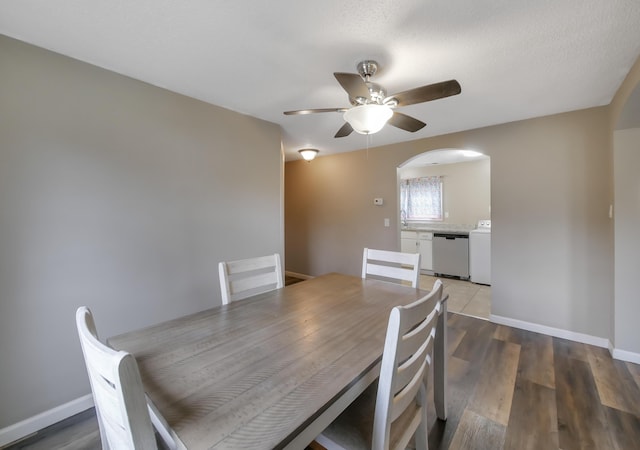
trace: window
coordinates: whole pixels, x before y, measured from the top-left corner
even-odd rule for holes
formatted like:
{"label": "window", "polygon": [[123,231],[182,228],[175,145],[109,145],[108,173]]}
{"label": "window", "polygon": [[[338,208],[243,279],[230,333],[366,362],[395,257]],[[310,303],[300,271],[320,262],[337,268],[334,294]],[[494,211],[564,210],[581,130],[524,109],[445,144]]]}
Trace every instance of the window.
{"label": "window", "polygon": [[401,210],[404,214],[405,220],[443,220],[442,193],[442,176],[431,176],[401,180],[400,198],[401,206]]}

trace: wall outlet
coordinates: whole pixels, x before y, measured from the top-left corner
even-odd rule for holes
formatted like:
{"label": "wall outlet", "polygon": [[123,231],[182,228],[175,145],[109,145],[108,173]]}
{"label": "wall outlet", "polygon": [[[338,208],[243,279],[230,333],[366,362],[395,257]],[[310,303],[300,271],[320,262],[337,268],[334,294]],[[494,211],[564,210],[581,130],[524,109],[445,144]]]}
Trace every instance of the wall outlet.
{"label": "wall outlet", "polygon": [[386,227],[390,227],[390,220],[389,218],[385,218],[384,221],[384,226]]}
{"label": "wall outlet", "polygon": [[383,204],[383,198],[374,198],[374,205],[378,206],[382,206]]}
{"label": "wall outlet", "polygon": [[449,212],[445,212],[444,214],[445,218],[448,218],[449,216]]}

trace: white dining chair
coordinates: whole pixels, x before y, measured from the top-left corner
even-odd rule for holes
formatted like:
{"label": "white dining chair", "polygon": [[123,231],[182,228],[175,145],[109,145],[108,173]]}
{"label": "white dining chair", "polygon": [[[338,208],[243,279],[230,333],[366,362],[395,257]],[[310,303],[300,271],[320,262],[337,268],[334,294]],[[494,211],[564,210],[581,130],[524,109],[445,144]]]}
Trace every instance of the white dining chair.
{"label": "white dining chair", "polygon": [[282,288],[284,284],[283,279],[283,274],[280,259],[280,255],[276,253],[272,255],[219,263],[219,275],[223,305],[238,300],[275,289]]}
{"label": "white dining chair", "polygon": [[410,305],[394,307],[390,314],[380,371],[379,382],[375,382],[344,411],[321,435],[316,438],[316,442],[328,449],[371,449],[376,450],[405,449],[413,437],[416,450],[428,450],[427,409],[427,399],[426,388],[429,368],[431,364],[438,317],[441,307],[443,284],[438,279],[429,294]]}
{"label": "white dining chair", "polygon": [[370,275],[402,281],[407,281],[411,282],[411,286],[415,288],[419,287],[420,265],[420,253],[406,253],[391,251],[364,248],[362,272],[362,278],[366,278]]}
{"label": "white dining chair", "polygon": [[157,444],[152,423],[156,426],[161,437],[168,448],[175,449],[175,442],[170,435],[166,423],[147,402],[135,357],[129,353],[112,349],[99,341],[92,313],[88,308],[83,306],[76,310],[76,325],[91,386],[103,449],[127,449],[136,450],[157,449]]}

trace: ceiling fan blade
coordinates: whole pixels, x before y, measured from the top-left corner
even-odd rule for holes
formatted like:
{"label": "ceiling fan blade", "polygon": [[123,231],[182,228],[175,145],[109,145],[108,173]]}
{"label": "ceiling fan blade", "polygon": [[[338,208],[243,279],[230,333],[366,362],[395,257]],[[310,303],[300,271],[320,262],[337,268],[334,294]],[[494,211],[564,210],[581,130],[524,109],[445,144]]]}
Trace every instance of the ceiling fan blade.
{"label": "ceiling fan blade", "polygon": [[411,132],[415,132],[421,129],[426,126],[426,123],[405,114],[394,111],[393,116],[389,119],[388,123],[393,126]]}
{"label": "ceiling fan blade", "polygon": [[334,137],[336,138],[345,137],[352,133],[353,129],[351,125],[347,122],[345,122],[343,126],[337,132]]}
{"label": "ceiling fan blade", "polygon": [[460,84],[455,80],[449,80],[408,90],[389,97],[394,98],[398,101],[398,106],[405,106],[434,100],[460,94],[461,90]]}
{"label": "ceiling fan blade", "polygon": [[357,97],[361,97],[365,99],[369,99],[370,97],[369,89],[363,80],[360,75],[351,73],[334,73],[335,77],[340,84],[349,95],[350,99],[356,99]]}
{"label": "ceiling fan blade", "polygon": [[315,109],[308,109],[288,111],[283,112],[286,115],[303,115],[315,113],[334,112],[344,112],[349,108],[319,108]]}

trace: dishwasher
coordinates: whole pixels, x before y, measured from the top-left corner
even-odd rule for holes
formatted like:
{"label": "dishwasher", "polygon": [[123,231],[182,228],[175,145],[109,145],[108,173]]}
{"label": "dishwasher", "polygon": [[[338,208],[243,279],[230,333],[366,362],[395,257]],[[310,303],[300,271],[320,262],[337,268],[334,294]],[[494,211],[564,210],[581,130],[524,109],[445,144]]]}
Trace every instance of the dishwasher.
{"label": "dishwasher", "polygon": [[433,233],[433,272],[437,275],[442,275],[455,276],[465,280],[469,278],[469,243],[468,235],[457,234],[453,233]]}

